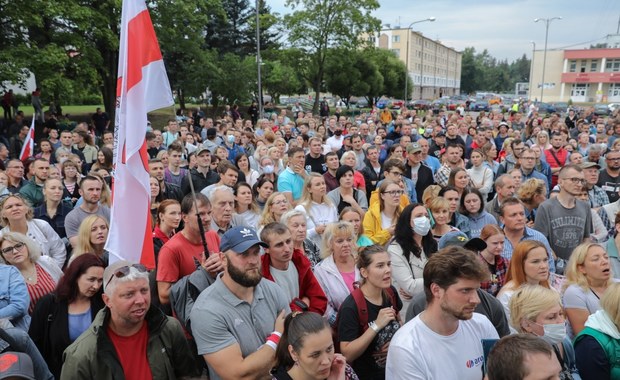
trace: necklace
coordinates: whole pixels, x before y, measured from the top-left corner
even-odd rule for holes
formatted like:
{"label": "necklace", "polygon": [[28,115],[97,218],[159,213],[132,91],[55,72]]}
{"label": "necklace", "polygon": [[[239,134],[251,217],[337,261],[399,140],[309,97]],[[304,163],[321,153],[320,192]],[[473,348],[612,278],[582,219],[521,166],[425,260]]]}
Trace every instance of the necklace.
{"label": "necklace", "polygon": [[33,270],[29,271],[31,273],[25,272],[27,271],[22,272],[22,274],[26,280],[28,282],[32,282],[36,281],[37,276],[36,271],[36,267],[34,267]]}

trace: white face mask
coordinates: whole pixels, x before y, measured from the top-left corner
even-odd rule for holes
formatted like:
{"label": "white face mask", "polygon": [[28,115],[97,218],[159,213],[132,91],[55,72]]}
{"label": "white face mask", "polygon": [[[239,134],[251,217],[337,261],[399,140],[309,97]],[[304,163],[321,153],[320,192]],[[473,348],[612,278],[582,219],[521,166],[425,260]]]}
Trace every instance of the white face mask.
{"label": "white face mask", "polygon": [[418,217],[414,218],[413,223],[414,223],[413,230],[416,234],[423,236],[427,235],[431,227],[430,219],[429,218],[425,216],[420,216],[422,217]]}
{"label": "white face mask", "polygon": [[270,174],[274,173],[274,166],[272,165],[267,165],[263,167],[263,173],[268,174]]}
{"label": "white face mask", "polygon": [[[566,328],[564,323],[558,323],[554,324],[548,324],[542,325],[544,331],[544,335],[540,337],[549,343],[553,345],[561,343],[566,337]],[[541,326],[540,324],[537,325]]]}

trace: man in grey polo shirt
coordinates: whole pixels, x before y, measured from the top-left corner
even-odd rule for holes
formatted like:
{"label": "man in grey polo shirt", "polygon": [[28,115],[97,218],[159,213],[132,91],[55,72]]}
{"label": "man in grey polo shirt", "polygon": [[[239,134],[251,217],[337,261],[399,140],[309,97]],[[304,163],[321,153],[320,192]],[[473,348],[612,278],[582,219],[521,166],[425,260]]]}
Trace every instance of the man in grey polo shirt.
{"label": "man in grey polo shirt", "polygon": [[201,293],[195,303],[190,316],[193,334],[196,342],[198,353],[203,356],[209,367],[210,379],[258,377],[262,374],[267,375],[275,363],[275,344],[284,328],[284,316],[291,311],[284,293],[278,285],[270,281],[262,279],[260,268],[260,246],[267,247],[265,243],[260,241],[255,231],[249,227],[238,226],[228,230],[223,234],[220,247],[224,262],[224,272],[218,276],[216,282]]}

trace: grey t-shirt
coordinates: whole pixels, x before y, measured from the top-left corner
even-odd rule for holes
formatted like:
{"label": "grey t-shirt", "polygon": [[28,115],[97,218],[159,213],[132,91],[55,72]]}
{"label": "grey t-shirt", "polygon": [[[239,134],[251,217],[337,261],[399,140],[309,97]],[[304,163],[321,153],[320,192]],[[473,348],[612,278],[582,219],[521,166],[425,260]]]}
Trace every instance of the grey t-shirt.
{"label": "grey t-shirt", "polygon": [[91,215],[99,215],[105,217],[109,224],[110,221],[110,209],[106,206],[100,205],[95,213],[91,213],[87,212],[80,207],[76,207],[66,215],[65,220],[65,228],[68,239],[78,235],[78,231],[81,224],[84,219]]}
{"label": "grey t-shirt", "polygon": [[[275,283],[265,279],[261,280],[254,290],[252,305],[236,297],[226,286],[219,275],[215,283],[203,291],[196,300],[190,316],[193,336],[196,342],[198,354],[202,355],[214,353],[234,344],[239,344],[241,352],[244,358],[258,350],[265,342],[266,337],[274,331],[276,317],[283,309],[290,313],[289,302],[281,288]],[[210,380],[218,380],[222,378],[209,366]]]}
{"label": "grey t-shirt", "polygon": [[289,297],[290,302],[294,299],[299,297],[300,292],[299,287],[299,275],[297,269],[291,261],[288,266],[287,270],[279,270],[271,266],[270,267],[270,272],[273,277],[275,281]]}
{"label": "grey t-shirt", "polygon": [[542,203],[538,208],[536,216],[534,228],[543,234],[549,242],[552,249],[558,257],[567,260],[569,259],[572,252],[584,239],[589,237],[592,230],[592,218],[590,208],[586,202],[578,200],[573,208],[565,208],[556,197]]}

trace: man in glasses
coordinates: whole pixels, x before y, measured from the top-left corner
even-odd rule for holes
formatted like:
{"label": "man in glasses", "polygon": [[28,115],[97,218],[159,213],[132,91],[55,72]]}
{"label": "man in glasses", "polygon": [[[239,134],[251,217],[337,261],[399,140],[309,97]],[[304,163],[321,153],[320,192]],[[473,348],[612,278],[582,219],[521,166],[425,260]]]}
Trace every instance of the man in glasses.
{"label": "man in glasses", "polygon": [[567,165],[560,170],[558,177],[558,183],[560,191],[557,197],[549,199],[541,204],[538,208],[536,216],[534,228],[543,234],[549,242],[552,249],[560,259],[568,261],[574,248],[583,242],[588,241],[592,230],[592,220],[589,203],[575,199],[585,190],[586,183],[582,167],[575,165]]}
{"label": "man in glasses", "polygon": [[610,202],[614,202],[620,199],[619,193],[620,191],[620,151],[612,150],[605,155],[605,161],[606,165],[604,169],[601,169],[598,181],[598,186],[605,190],[608,196]]}
{"label": "man in glasses", "polygon": [[209,367],[210,380],[266,377],[275,363],[275,351],[284,327],[284,316],[290,311],[286,295],[277,284],[262,278],[261,267],[260,247],[268,247],[258,237],[254,229],[247,227],[233,227],[223,235],[220,247],[224,261],[224,273],[220,274],[215,282],[200,294],[191,311],[191,320],[192,332],[197,345],[198,354],[203,355]]}
{"label": "man in glasses", "polygon": [[106,307],[98,313],[89,328],[83,335],[65,350],[61,379],[110,379],[114,378],[141,379],[172,377],[196,376],[192,353],[179,323],[176,319],[166,316],[151,304],[148,274],[144,266],[126,261],[117,261],[105,269],[103,278],[104,290],[103,299]]}

